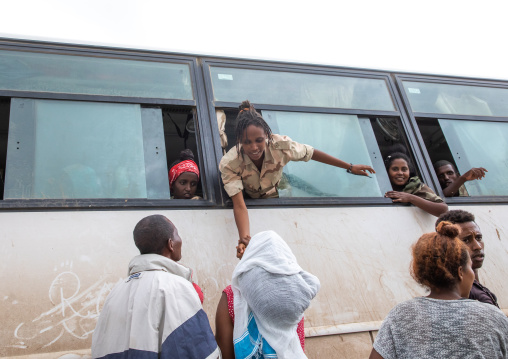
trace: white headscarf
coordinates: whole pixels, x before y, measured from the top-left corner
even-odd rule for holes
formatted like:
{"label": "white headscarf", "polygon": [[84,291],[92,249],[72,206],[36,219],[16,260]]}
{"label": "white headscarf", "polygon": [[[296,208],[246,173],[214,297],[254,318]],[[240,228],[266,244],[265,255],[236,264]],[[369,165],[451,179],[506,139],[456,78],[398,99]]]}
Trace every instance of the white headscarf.
{"label": "white headscarf", "polygon": [[298,264],[290,248],[278,234],[273,231],[264,231],[253,236],[240,262],[234,270],[232,280],[232,287],[234,295],[234,302],[235,320],[233,338],[237,339],[242,337],[247,330],[249,314],[252,312],[259,330],[262,336],[276,352],[278,359],[292,359],[307,358],[302,350],[296,329],[312,299],[318,292],[320,285],[319,279],[301,268]]}

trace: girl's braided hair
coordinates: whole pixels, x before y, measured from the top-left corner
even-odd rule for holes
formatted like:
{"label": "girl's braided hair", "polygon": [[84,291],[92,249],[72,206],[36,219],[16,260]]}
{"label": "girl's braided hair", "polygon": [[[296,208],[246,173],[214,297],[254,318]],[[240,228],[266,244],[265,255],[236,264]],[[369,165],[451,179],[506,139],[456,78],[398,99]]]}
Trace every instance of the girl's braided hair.
{"label": "girl's braided hair", "polygon": [[236,148],[239,156],[240,156],[240,144],[242,141],[245,132],[248,126],[253,125],[262,129],[270,142],[272,141],[272,133],[271,129],[261,115],[248,100],[244,100],[239,107],[239,113],[236,119],[237,121],[237,125],[235,133]]}

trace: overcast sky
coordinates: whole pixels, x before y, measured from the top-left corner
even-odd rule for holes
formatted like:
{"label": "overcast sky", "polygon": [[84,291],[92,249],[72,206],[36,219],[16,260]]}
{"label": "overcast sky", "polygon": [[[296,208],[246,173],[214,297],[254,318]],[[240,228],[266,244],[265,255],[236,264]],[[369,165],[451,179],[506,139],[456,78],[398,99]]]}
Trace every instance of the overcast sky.
{"label": "overcast sky", "polygon": [[276,1],[241,1],[101,0],[74,1],[70,0],[2,0],[2,18],[0,22],[0,37],[39,39],[64,42],[108,45],[132,48],[144,48],[189,53],[327,64],[342,66],[502,79],[508,79],[508,57],[506,48],[507,20],[506,1],[457,1],[453,0],[399,1],[361,1],[357,0],[343,1]]}

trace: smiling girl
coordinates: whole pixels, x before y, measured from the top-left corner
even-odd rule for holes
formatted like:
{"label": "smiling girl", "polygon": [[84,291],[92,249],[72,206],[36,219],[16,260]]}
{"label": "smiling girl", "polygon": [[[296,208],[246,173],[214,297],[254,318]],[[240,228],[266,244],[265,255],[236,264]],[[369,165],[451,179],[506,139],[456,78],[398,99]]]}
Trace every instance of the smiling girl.
{"label": "smiling girl", "polygon": [[385,162],[389,178],[392,185],[393,191],[388,191],[385,195],[385,197],[391,198],[394,203],[410,203],[435,216],[438,216],[447,211],[448,207],[444,201],[438,196],[414,174],[413,168],[410,160],[408,156],[401,152],[394,152],[386,158]]}
{"label": "smiling girl", "polygon": [[[348,163],[329,155],[310,146],[292,141],[289,137],[271,133],[271,129],[262,117],[248,101],[244,101],[239,107],[240,111],[237,117],[236,144],[222,159],[219,166],[225,190],[232,199],[235,219],[239,234],[240,240],[248,241],[250,237],[250,229],[248,213],[243,196],[243,191],[249,198],[278,198],[278,186],[282,176],[283,167],[290,161],[306,161],[313,160],[344,169],[353,174],[358,175],[368,176],[368,172],[375,173],[371,166],[363,165],[355,165]],[[239,254],[244,249],[238,248]]]}

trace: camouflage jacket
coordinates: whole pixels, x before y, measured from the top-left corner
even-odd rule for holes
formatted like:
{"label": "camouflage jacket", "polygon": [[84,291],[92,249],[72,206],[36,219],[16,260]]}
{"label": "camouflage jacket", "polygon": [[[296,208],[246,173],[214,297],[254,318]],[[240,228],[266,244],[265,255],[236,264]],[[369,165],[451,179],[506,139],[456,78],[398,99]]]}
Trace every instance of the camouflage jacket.
{"label": "camouflage jacket", "polygon": [[244,154],[240,147],[240,155],[235,147],[229,150],[227,154],[223,157],[220,163],[219,168],[226,192],[231,197],[244,190],[249,197],[254,198],[278,198],[277,188],[282,176],[283,167],[290,161],[309,161],[312,157],[314,150],[311,146],[292,141],[290,137],[273,134],[272,139],[266,147],[261,172],[258,169],[248,156]]}
{"label": "camouflage jacket", "polygon": [[431,189],[420,180],[418,176],[410,177],[408,184],[404,187],[403,192],[409,193],[417,196],[432,202],[440,203],[444,202],[440,197],[436,195],[432,189]]}

